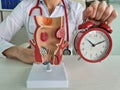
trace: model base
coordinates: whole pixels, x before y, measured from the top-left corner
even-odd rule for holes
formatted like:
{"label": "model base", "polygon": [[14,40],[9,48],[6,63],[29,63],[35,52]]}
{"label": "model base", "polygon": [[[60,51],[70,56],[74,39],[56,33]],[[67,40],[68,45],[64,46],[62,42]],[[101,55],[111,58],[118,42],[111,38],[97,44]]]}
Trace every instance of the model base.
{"label": "model base", "polygon": [[39,64],[33,64],[33,66],[28,78],[27,83],[26,81],[27,87],[28,88],[68,88],[68,80],[64,64],[62,63],[59,65],[50,65],[50,67],[48,71],[47,68],[48,68],[47,65]]}

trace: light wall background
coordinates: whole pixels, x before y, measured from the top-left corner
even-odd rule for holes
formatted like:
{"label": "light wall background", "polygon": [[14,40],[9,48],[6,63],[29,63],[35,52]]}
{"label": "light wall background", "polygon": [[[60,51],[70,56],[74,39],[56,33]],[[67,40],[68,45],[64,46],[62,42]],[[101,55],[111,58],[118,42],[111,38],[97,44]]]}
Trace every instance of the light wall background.
{"label": "light wall background", "polygon": [[113,41],[113,48],[111,54],[116,55],[120,55],[120,1],[119,1],[115,3],[111,3],[117,11],[118,12],[118,16],[117,19],[116,19],[112,22],[111,26],[113,30],[113,33],[111,34]]}
{"label": "light wall background", "polygon": [[[114,55],[120,55],[120,16],[119,15],[118,18],[112,22],[111,26],[113,30],[113,33],[111,34],[113,41],[113,46],[111,54]],[[15,37],[14,35],[11,42],[17,45],[24,44],[22,43],[28,42],[28,39],[26,31],[24,27],[20,30],[20,31],[15,34]],[[109,4],[112,4],[114,7],[118,12],[118,15],[120,14],[120,1],[115,2],[111,1],[113,2]],[[3,12],[4,18],[5,19],[10,13],[11,12]],[[82,4],[85,8],[85,3],[83,1],[85,0],[74,0],[81,3],[82,3]]]}

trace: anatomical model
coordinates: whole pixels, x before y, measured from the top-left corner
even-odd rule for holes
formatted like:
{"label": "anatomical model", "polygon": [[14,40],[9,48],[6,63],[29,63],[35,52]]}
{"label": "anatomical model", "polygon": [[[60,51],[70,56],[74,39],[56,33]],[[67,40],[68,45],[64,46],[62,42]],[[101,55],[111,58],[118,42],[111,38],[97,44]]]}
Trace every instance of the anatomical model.
{"label": "anatomical model", "polygon": [[60,64],[60,63],[62,59],[63,50],[68,46],[68,42],[64,40],[65,36],[64,23],[64,17],[49,18],[47,17],[35,16],[34,18],[36,25],[36,29],[34,33],[34,39],[30,41],[34,48],[35,60],[35,61],[37,64],[41,63],[45,64],[50,63],[56,65]]}

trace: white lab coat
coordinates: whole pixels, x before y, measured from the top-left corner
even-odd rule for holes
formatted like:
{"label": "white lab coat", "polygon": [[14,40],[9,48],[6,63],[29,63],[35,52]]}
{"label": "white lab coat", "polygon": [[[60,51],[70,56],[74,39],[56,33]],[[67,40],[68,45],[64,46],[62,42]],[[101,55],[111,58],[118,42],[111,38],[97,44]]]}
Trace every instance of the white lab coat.
{"label": "white lab coat", "polygon": [[[3,58],[2,52],[7,49],[15,45],[11,43],[10,42],[10,41],[14,34],[23,26],[25,26],[26,30],[27,30],[29,39],[32,39],[33,38],[33,34],[30,34],[28,28],[29,24],[28,26],[29,13],[32,7],[36,5],[37,0],[23,0],[13,11],[0,25],[0,57],[2,56]],[[68,14],[69,30],[70,43],[72,40],[72,35],[74,30],[77,30],[78,26],[78,25],[82,23],[82,16],[83,8],[81,4],[80,3],[72,2],[74,1],[64,0],[64,1],[66,5]],[[56,17],[63,16],[64,14],[64,8],[62,3],[57,6],[54,11],[50,16],[49,13],[45,5],[43,0],[40,0],[40,5],[42,8],[42,12],[43,12],[42,16],[52,17]],[[71,48],[73,46],[71,45],[68,47]],[[29,22],[31,26],[31,23],[33,23],[33,22]],[[34,30],[33,31],[34,33]]]}

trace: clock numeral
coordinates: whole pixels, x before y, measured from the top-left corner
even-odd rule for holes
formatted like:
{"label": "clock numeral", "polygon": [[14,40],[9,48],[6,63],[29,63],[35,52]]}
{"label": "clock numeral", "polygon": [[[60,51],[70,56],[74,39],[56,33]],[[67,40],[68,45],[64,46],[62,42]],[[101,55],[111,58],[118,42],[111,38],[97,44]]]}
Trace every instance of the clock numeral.
{"label": "clock numeral", "polygon": [[103,37],[99,36],[100,39]]}
{"label": "clock numeral", "polygon": [[104,48],[105,48],[105,46],[101,46]]}
{"label": "clock numeral", "polygon": [[104,51],[100,51],[101,55],[103,52]]}
{"label": "clock numeral", "polygon": [[91,35],[90,33],[88,37],[92,37],[92,33]]}
{"label": "clock numeral", "polygon": [[97,58],[100,56],[96,53],[95,57],[96,55],[96,59]]}
{"label": "clock numeral", "polygon": [[90,58],[92,58],[92,54],[90,54]]}
{"label": "clock numeral", "polygon": [[82,52],[83,51],[86,49],[82,48]]}
{"label": "clock numeral", "polygon": [[88,55],[87,54],[87,52],[85,52],[84,56]]}
{"label": "clock numeral", "polygon": [[84,42],[81,44],[84,45]]}
{"label": "clock numeral", "polygon": [[97,34],[95,34],[94,37],[97,37]]}
{"label": "clock numeral", "polygon": [[103,45],[102,47],[104,48],[104,49],[108,47],[108,46]]}
{"label": "clock numeral", "polygon": [[97,52],[96,55],[97,56],[98,56]]}

